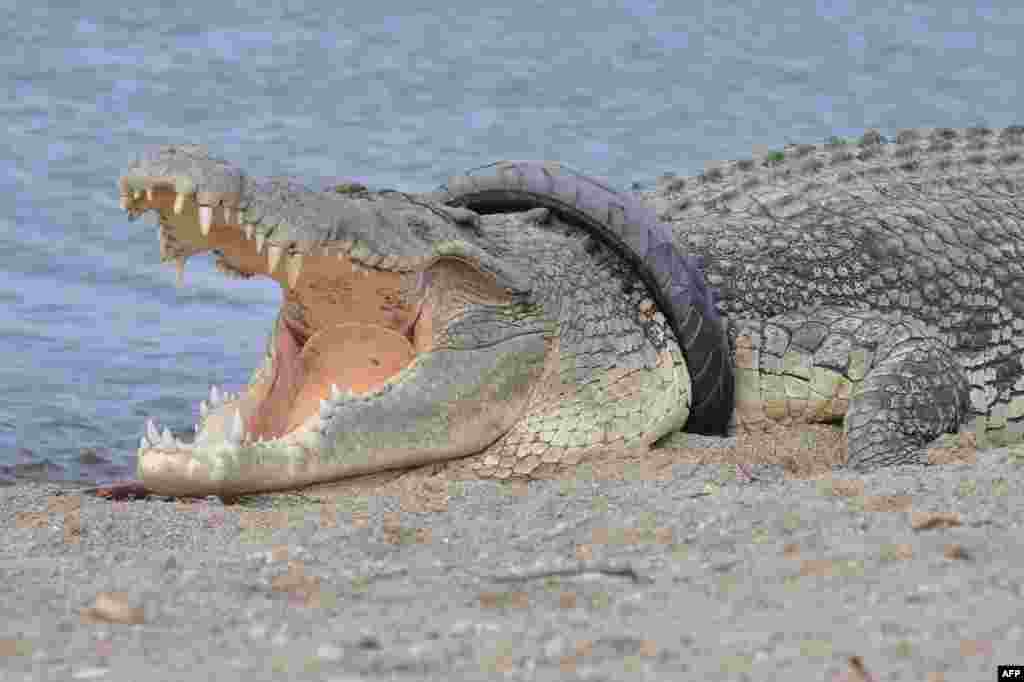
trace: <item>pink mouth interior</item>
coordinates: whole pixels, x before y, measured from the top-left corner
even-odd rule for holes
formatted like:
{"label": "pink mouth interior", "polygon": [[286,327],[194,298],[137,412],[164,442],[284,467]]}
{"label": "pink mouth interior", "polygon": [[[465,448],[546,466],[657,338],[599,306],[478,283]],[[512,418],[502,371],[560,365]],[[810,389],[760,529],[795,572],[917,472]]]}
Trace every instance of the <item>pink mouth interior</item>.
{"label": "pink mouth interior", "polygon": [[293,333],[283,319],[279,318],[273,362],[274,372],[267,392],[258,402],[246,421],[247,431],[255,437],[261,435],[265,438],[275,438],[285,433],[289,425],[290,407],[304,380],[304,367],[300,357],[300,347]]}

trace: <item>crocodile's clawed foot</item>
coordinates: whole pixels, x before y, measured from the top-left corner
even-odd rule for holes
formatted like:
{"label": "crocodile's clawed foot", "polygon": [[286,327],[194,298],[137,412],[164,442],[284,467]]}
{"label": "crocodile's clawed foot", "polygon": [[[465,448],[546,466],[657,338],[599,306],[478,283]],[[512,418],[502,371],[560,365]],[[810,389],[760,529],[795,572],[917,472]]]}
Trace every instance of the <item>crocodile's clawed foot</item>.
{"label": "crocodile's clawed foot", "polygon": [[851,399],[845,425],[849,440],[848,468],[859,471],[868,471],[885,466],[929,464],[928,445],[944,434],[956,432],[958,426],[966,421],[970,408],[969,385],[965,375],[947,346],[936,339],[920,336],[897,343],[867,375]]}

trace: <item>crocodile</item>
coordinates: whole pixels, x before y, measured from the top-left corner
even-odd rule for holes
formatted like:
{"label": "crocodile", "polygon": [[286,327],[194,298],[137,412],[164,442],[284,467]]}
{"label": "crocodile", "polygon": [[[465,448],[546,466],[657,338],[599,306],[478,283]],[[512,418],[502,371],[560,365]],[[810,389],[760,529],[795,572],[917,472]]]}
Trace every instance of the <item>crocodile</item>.
{"label": "crocodile", "polygon": [[133,218],[152,209],[157,213],[161,261],[175,263],[180,283],[188,257],[213,251],[218,269],[231,277],[269,276],[280,284],[284,296],[263,360],[244,390],[234,395],[212,387],[190,443],[147,420],[138,453],[138,476],[147,491],[168,495],[235,495],[297,488],[356,475],[459,459],[478,477],[536,477],[573,467],[594,453],[615,447],[649,449],[679,430],[711,434],[770,430],[774,424],[809,422],[842,423],[848,440],[848,468],[927,462],[927,444],[969,425],[1000,441],[1019,440],[1024,429],[1024,248],[1020,192],[1024,127],[901,131],[893,143],[871,130],[857,143],[833,139],[821,145],[793,145],[746,160],[710,166],[698,177],[663,176],[655,191],[630,195],[558,162],[503,161],[466,172],[430,194],[372,191],[355,183],[317,190],[289,177],[255,178],[198,145],[169,145],[145,150],[118,181],[122,207]]}

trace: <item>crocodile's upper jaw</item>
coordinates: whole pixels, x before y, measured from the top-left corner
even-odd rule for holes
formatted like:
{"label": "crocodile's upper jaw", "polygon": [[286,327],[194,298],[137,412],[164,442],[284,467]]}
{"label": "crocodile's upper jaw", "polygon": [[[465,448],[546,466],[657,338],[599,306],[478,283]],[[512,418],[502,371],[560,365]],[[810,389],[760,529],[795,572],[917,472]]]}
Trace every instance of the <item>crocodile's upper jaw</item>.
{"label": "crocodile's upper jaw", "polygon": [[140,448],[144,451],[152,447],[180,449],[225,439],[237,443],[278,438],[316,427],[320,402],[347,392],[358,394],[373,390],[410,363],[416,354],[429,350],[431,343],[429,325],[421,324],[423,303],[418,301],[425,279],[415,271],[429,262],[429,257],[384,258],[350,253],[352,243],[332,243],[316,249],[316,253],[290,254],[261,238],[252,239],[252,227],[237,223],[238,212],[230,207],[197,205],[195,195],[175,191],[168,183],[156,178],[142,190],[122,185],[121,206],[134,216],[153,209],[159,213],[161,260],[175,262],[181,285],[186,258],[205,251],[218,252],[217,268],[235,277],[268,276],[281,284],[284,301],[264,363],[242,394],[225,393],[212,386],[209,402],[200,403],[195,443],[183,443],[149,421]]}

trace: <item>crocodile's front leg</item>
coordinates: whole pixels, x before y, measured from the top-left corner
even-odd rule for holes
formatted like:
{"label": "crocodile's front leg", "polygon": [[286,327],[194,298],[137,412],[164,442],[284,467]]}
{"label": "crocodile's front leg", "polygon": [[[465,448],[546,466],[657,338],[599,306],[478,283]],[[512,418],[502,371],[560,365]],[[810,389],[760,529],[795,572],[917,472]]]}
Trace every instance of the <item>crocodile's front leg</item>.
{"label": "crocodile's front leg", "polygon": [[847,467],[862,471],[884,466],[903,464],[927,464],[927,445],[943,434],[956,432],[966,420],[969,412],[969,386],[962,370],[946,346],[936,339],[917,336],[898,342],[867,375],[852,397],[845,424],[848,441]]}
{"label": "crocodile's front leg", "polygon": [[737,428],[752,433],[771,429],[774,424],[795,424],[803,422],[844,422],[848,453],[846,466],[861,471],[885,465],[925,463],[927,445],[945,433],[954,432],[966,420],[969,409],[969,389],[964,373],[947,347],[929,334],[922,322],[905,316],[833,307],[818,307],[789,313],[761,321],[733,321],[733,332],[736,336],[737,387]]}

